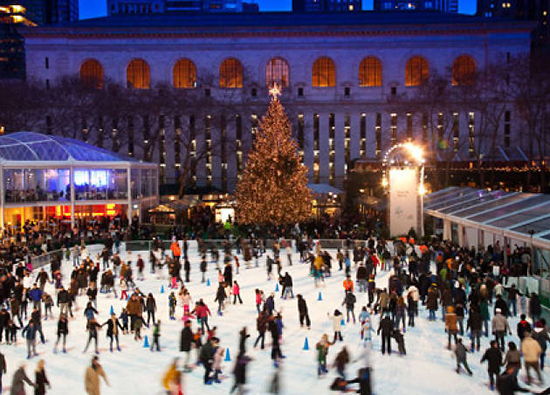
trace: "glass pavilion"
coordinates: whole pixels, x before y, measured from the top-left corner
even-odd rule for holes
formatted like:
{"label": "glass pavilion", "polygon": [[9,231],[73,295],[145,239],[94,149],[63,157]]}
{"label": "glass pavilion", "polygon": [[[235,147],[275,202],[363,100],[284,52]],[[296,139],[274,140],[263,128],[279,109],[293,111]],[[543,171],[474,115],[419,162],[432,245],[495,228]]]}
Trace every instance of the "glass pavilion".
{"label": "glass pavilion", "polygon": [[434,217],[434,228],[436,234],[442,234],[444,240],[451,240],[462,246],[484,246],[493,245],[499,240],[501,246],[510,245],[527,246],[531,248],[534,269],[542,275],[550,273],[550,195],[515,192],[507,192],[500,190],[493,191],[468,188],[450,187],[425,196],[424,201],[424,214]]}
{"label": "glass pavilion", "polygon": [[75,218],[103,216],[127,215],[130,222],[135,215],[141,217],[141,213],[158,202],[158,166],[121,155],[73,139],[30,132],[17,132],[0,137],[0,227],[22,225],[27,220],[46,220],[50,218],[64,219],[74,224]]}

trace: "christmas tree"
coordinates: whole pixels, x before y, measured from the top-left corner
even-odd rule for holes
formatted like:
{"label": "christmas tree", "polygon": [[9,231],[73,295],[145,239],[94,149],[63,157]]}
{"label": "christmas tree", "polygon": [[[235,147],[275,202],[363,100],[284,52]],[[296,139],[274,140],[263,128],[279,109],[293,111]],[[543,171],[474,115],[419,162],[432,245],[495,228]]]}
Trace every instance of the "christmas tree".
{"label": "christmas tree", "polygon": [[239,223],[246,224],[273,224],[278,225],[298,222],[308,219],[311,214],[311,192],[307,186],[307,167],[301,164],[297,152],[297,145],[291,136],[291,125],[278,98],[279,90],[275,87],[269,91],[272,97],[268,110],[259,123],[259,130],[249,155],[242,178],[237,184],[236,199],[236,218]]}

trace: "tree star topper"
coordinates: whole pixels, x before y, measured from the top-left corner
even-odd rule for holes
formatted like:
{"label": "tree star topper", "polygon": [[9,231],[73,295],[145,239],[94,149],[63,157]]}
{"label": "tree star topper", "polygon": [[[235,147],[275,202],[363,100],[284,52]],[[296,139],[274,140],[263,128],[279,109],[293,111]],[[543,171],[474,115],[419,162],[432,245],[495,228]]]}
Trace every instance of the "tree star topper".
{"label": "tree star topper", "polygon": [[278,96],[282,95],[281,94],[280,86],[276,83],[274,83],[272,87],[269,91],[270,97],[271,95],[273,99],[278,100]]}

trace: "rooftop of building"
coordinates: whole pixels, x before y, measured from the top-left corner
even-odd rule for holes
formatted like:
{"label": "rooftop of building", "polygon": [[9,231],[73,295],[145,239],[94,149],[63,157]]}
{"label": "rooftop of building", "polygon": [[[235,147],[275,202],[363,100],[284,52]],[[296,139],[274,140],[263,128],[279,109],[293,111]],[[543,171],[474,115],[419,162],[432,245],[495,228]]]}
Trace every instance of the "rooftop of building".
{"label": "rooftop of building", "polygon": [[175,30],[179,32],[194,31],[203,31],[236,30],[245,28],[271,30],[275,29],[282,31],[299,28],[311,31],[323,32],[327,28],[336,29],[340,27],[362,29],[368,26],[373,30],[377,28],[386,29],[390,26],[397,28],[406,28],[412,26],[430,28],[446,27],[483,28],[513,28],[528,29],[534,25],[530,22],[519,22],[496,18],[489,19],[471,15],[434,12],[386,12],[364,11],[349,13],[317,13],[275,12],[247,13],[202,13],[198,12],[180,13],[170,13],[139,15],[119,15],[81,20],[27,30],[27,34],[40,33],[83,31],[98,29],[129,32],[133,30],[143,31],[149,29]]}
{"label": "rooftop of building", "polygon": [[0,163],[6,165],[11,163],[30,162],[59,162],[76,163],[81,162],[136,163],[142,163],[139,160],[88,144],[82,141],[64,137],[22,131],[0,136]]}

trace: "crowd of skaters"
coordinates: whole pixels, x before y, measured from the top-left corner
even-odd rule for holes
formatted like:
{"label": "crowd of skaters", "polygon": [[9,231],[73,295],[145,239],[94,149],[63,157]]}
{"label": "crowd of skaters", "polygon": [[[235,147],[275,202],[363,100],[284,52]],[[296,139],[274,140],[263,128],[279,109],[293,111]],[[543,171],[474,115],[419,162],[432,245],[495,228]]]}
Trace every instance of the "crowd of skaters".
{"label": "crowd of skaters", "polygon": [[[342,319],[358,325],[366,349],[373,346],[373,331],[381,335],[381,351],[390,354],[392,339],[397,343],[399,354],[406,355],[404,334],[419,314],[419,306],[425,306],[430,320],[436,322],[439,309],[449,338],[448,349],[454,339],[458,373],[462,365],[471,374],[466,357],[468,353],[479,351],[481,336],[488,336],[489,324],[496,339],[481,359],[489,361],[489,376],[501,393],[509,393],[506,388],[519,387],[516,377],[521,363],[515,343],[509,341],[507,355],[497,369],[494,355],[503,350],[506,335],[511,332],[506,318],[518,311],[527,313],[532,323],[523,319],[518,330],[527,375],[532,368],[540,381],[548,336],[537,295],[521,295],[514,285],[506,286],[508,276],[531,273],[532,269],[523,248],[503,254],[498,246],[481,251],[461,248],[450,243],[415,246],[414,240],[398,241],[391,246],[374,238],[359,243],[350,239],[334,258],[309,236],[296,236],[295,244],[300,256],[299,264],[308,264],[315,286],[324,286],[325,277],[339,274],[343,279],[342,305],[345,315],[337,309],[327,314],[333,323],[334,335],[331,343],[325,334],[315,346],[318,356],[318,376],[327,373],[328,348],[343,340],[341,331]],[[37,340],[45,342],[41,321],[53,318],[54,297],[43,291],[47,282],[54,283],[59,314],[55,352],[60,342],[64,353],[68,329],[68,319],[73,316],[77,301],[86,300],[84,311],[88,341],[84,352],[92,342],[98,355],[98,333],[105,325],[111,348],[120,351],[119,334],[131,333],[136,341],[141,339],[142,326],[152,327],[152,350],[160,351],[160,320],[155,320],[156,302],[153,294],[144,295],[133,281],[144,277],[145,261],[139,254],[136,262],[122,262],[118,253],[117,234],[112,243],[107,245],[95,262],[82,244],[65,248],[65,259],[74,265],[70,279],[63,279],[60,269],[63,259],[52,261],[50,275],[44,270],[31,274],[26,259],[3,260],[5,274],[1,282],[0,295],[5,306],[0,313],[0,324],[8,342],[15,342],[19,328],[26,342],[29,359],[35,356]],[[204,368],[204,384],[209,385],[219,383],[220,367],[225,349],[207,319],[212,313],[203,299],[194,302],[186,286],[191,268],[188,255],[189,239],[184,236],[182,243],[172,243],[169,251],[164,251],[162,243],[156,244],[148,259],[152,271],[167,269],[170,279],[168,286],[173,289],[169,297],[170,319],[176,319],[176,306],[181,306],[184,325],[181,335],[180,348],[184,356],[183,374],[200,365]],[[218,286],[215,292],[218,315],[222,315],[232,295],[233,303],[242,302],[239,284],[234,278],[240,267],[239,254],[246,267],[258,266],[264,254],[268,279],[272,278],[276,269],[282,298],[294,298],[292,276],[283,270],[284,265],[292,265],[292,243],[281,237],[268,249],[263,238],[227,240],[223,246],[223,269],[219,267],[220,254],[217,246],[198,242],[201,259],[199,267],[203,281],[210,262],[215,263],[218,274]],[[271,336],[271,358],[276,369],[285,357],[281,349],[282,332],[284,327],[282,313],[276,309],[276,296],[272,292],[267,297],[258,288],[255,301],[258,312],[256,327],[258,334],[254,345],[264,349],[266,332]],[[339,377],[330,388],[341,390],[357,382],[361,394],[370,393],[370,364],[367,360],[355,379],[347,380],[346,367],[352,359],[344,346],[335,357],[334,367]],[[118,317],[114,313],[103,325],[97,321],[98,277],[100,281],[99,293],[113,294],[127,300],[127,304]],[[234,390],[243,391],[246,380],[246,368],[252,359],[246,353],[247,328],[240,332],[239,353],[236,361]],[[163,384],[171,394],[183,393],[176,361],[166,374]],[[99,393],[99,377],[106,378],[95,355],[90,368],[97,376],[89,380],[86,372],[86,390],[91,394]],[[300,325],[311,328],[306,299],[298,293],[297,298]],[[387,287],[377,287],[375,282],[377,270],[392,271]],[[39,387],[25,375],[23,365],[11,389],[21,387],[26,383]],[[367,302],[355,320],[356,292],[367,293]],[[466,347],[461,338],[469,330],[472,341],[471,347]],[[380,317],[377,330],[373,324],[374,316]],[[271,387],[278,387],[276,374]],[[45,394],[46,379],[40,393]],[[42,360],[39,364],[46,378]],[[33,310],[27,315],[29,303]],[[499,374],[504,363],[504,374]],[[488,310],[495,305],[493,314]],[[195,318],[196,330],[192,329]]]}

